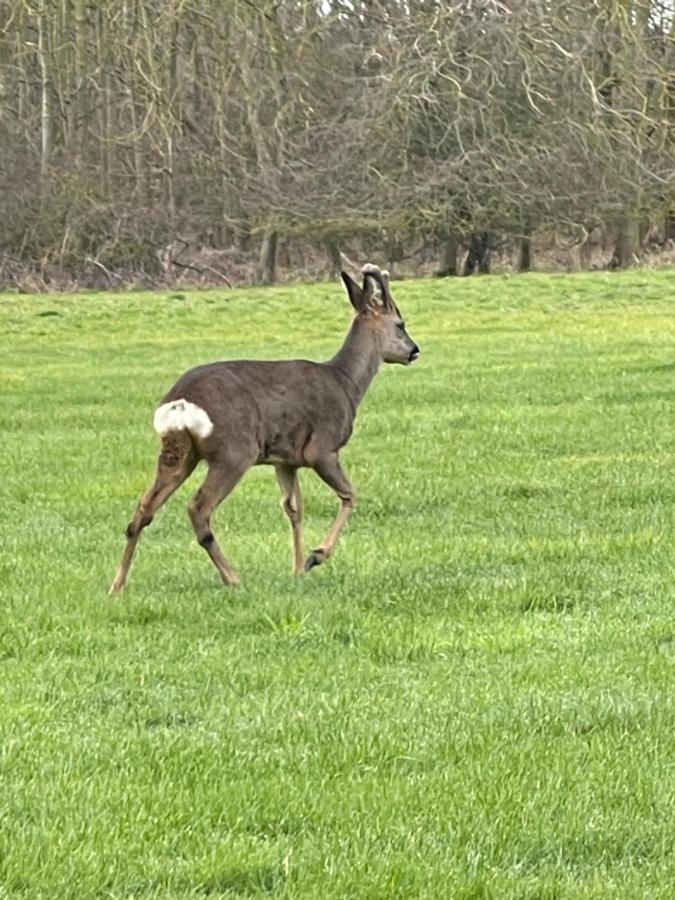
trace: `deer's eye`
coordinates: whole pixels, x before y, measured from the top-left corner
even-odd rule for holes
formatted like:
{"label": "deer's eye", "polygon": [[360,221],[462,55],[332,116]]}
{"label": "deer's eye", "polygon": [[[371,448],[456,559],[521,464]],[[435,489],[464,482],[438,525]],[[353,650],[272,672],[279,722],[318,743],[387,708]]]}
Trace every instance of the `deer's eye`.
{"label": "deer's eye", "polygon": [[396,326],[399,331],[404,332],[405,330],[405,323],[403,322],[398,322]]}

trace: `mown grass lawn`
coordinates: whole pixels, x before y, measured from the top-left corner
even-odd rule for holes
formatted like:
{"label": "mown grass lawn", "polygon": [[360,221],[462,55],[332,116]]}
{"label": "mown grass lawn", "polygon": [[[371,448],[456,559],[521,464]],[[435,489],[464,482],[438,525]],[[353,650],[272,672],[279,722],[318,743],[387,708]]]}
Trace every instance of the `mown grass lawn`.
{"label": "mown grass lawn", "polygon": [[[290,534],[271,469],[254,469],[217,513],[215,528],[244,585],[228,593],[194,538],[184,509],[198,472],[144,532],[127,591],[115,600],[106,594],[124,544],[123,530],[153,470],[157,441],[150,424],[155,403],[184,369],[199,362],[238,356],[327,358],[337,347],[349,322],[348,303],[338,285],[253,290],[0,298],[0,509],[0,898],[81,898],[285,897],[305,898],[671,898],[675,883],[675,601],[673,534],[675,487],[675,273],[636,272],[623,275],[538,276],[396,283],[394,292],[423,356],[413,368],[384,367],[366,398],[343,461],[361,499],[332,561],[300,581],[290,577]],[[304,473],[307,550],[322,536],[336,509],[335,497],[310,473]]]}

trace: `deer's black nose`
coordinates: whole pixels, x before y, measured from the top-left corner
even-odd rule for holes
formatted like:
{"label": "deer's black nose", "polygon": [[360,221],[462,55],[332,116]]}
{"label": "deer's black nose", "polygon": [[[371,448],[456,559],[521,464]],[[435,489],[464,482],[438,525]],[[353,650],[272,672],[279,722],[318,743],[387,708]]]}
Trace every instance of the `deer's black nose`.
{"label": "deer's black nose", "polygon": [[416,360],[420,356],[420,352],[419,348],[417,344],[413,344],[413,347],[410,353],[409,360],[411,362]]}

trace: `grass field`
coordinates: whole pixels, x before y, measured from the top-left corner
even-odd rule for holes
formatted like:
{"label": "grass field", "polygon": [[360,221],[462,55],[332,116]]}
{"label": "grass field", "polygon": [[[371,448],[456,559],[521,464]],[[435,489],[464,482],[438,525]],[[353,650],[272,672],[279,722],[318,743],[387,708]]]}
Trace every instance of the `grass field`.
{"label": "grass field", "polygon": [[[256,290],[0,297],[2,478],[0,482],[0,898],[463,898],[672,898],[675,887],[675,588],[673,573],[675,338],[675,273],[616,274],[400,282],[393,290],[423,355],[415,367],[384,367],[366,397],[343,461],[361,499],[332,561],[301,580],[290,577],[290,534],[271,469],[254,469],[217,513],[214,526],[244,585],[229,593],[193,536],[184,507],[200,476],[196,472],[143,535],[127,591],[115,600],[106,594],[124,544],[123,531],[153,469],[158,444],[150,423],[155,403],[185,368],[202,361],[239,356],[327,358],[337,347],[349,322],[348,302],[337,285]],[[306,549],[314,547],[336,510],[335,496],[310,473],[304,473]]]}

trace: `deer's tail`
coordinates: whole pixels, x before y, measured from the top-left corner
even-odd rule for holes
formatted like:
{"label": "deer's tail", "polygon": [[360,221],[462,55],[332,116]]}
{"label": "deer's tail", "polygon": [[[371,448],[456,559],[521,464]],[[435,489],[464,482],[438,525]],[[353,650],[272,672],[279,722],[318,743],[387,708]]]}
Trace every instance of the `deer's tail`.
{"label": "deer's tail", "polygon": [[170,432],[176,432],[187,431],[195,439],[205,439],[213,432],[213,423],[206,410],[196,404],[184,399],[175,399],[162,404],[155,412],[153,424],[156,431],[162,438]]}

